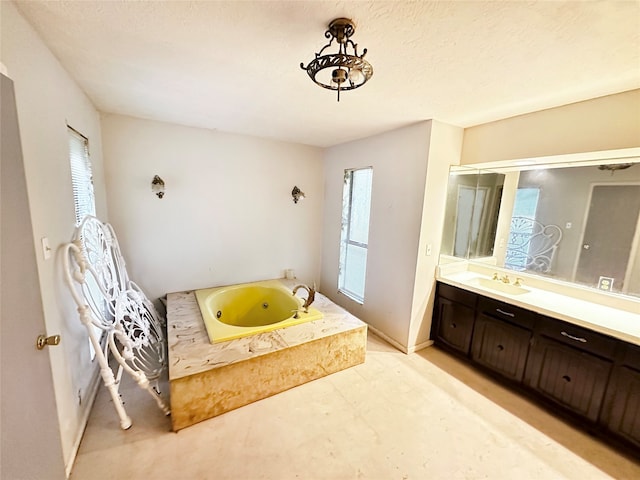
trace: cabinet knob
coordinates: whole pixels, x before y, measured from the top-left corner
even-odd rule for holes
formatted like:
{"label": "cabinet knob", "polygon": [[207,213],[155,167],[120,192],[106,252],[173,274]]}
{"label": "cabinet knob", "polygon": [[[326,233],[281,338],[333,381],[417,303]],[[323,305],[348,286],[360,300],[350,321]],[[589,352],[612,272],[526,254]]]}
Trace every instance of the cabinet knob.
{"label": "cabinet knob", "polygon": [[452,323],[450,324],[451,328],[457,328],[457,327],[456,323]]}
{"label": "cabinet knob", "polygon": [[497,347],[498,351],[502,351],[504,350],[504,346],[502,345],[498,345]]}
{"label": "cabinet knob", "polygon": [[568,383],[571,381],[571,377],[567,375],[565,375],[561,378],[564,380]]}

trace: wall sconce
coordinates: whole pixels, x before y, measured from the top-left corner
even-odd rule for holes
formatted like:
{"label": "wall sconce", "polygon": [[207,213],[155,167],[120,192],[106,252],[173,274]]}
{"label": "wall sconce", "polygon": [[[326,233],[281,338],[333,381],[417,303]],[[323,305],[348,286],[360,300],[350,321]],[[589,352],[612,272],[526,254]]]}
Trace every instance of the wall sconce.
{"label": "wall sconce", "polygon": [[151,186],[152,192],[158,196],[158,198],[162,199],[164,195],[165,191],[165,184],[163,180],[157,175],[155,175],[151,183]]}
{"label": "wall sconce", "polygon": [[298,201],[305,198],[305,194],[296,186],[295,185],[291,193],[293,198],[294,203],[298,204]]}

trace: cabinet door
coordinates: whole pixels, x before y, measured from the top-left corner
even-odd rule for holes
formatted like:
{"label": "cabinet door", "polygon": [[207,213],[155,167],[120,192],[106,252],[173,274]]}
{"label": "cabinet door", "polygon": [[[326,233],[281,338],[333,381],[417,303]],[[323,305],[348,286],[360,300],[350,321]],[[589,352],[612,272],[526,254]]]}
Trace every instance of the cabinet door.
{"label": "cabinet door", "polygon": [[534,389],[543,395],[579,415],[593,422],[597,421],[612,363],[585,352],[568,347],[561,343],[542,337],[537,337],[531,350],[530,357],[525,373],[525,382]]}
{"label": "cabinet door", "polygon": [[438,323],[436,335],[436,341],[439,341],[450,347],[467,355],[469,351],[473,328],[475,314],[475,310],[471,308],[441,297],[438,300]]}
{"label": "cabinet door", "polygon": [[530,331],[490,317],[485,315],[480,315],[476,321],[471,351],[473,360],[495,371],[505,377],[518,382],[522,381],[529,348],[530,339],[532,335]]}
{"label": "cabinet door", "polygon": [[603,414],[605,426],[612,432],[624,438],[637,446],[640,446],[640,372],[628,367],[624,366],[617,368],[613,379],[608,389],[608,406]]}

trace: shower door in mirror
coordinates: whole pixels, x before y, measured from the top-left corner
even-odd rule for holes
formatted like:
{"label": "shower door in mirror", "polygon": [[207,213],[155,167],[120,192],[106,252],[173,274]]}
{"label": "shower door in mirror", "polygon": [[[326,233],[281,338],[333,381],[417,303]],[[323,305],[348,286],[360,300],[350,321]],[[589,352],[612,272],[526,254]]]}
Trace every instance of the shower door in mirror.
{"label": "shower door in mirror", "polygon": [[464,258],[468,255],[469,248],[471,243],[477,240],[481,215],[483,210],[486,196],[486,189],[479,188],[460,185],[458,190],[457,217],[455,229],[454,256]]}
{"label": "shower door in mirror", "polygon": [[634,278],[633,271],[640,268],[640,262],[637,263],[637,258],[640,254],[638,247],[638,230],[640,211],[640,184],[611,184],[607,185],[593,185],[579,258],[576,266],[575,281],[582,284],[597,285],[602,289],[617,292],[640,292],[640,285],[635,285],[640,279]]}

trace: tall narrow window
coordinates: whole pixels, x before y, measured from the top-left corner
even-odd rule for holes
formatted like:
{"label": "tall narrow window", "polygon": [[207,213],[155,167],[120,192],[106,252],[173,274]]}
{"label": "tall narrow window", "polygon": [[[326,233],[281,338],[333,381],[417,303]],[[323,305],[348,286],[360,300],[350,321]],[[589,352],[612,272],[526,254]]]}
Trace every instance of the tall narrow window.
{"label": "tall narrow window", "polygon": [[[73,195],[75,208],[76,226],[80,225],[86,215],[96,215],[91,163],[89,158],[88,139],[72,128],[68,126],[69,150],[70,165]],[[93,362],[95,358],[95,351],[90,339],[88,339],[90,358]],[[93,328],[97,338],[101,338],[102,331],[93,324]],[[91,285],[87,288],[98,288],[94,285]]]}
{"label": "tall narrow window", "polygon": [[346,170],[344,178],[341,240],[339,278],[339,291],[360,303],[364,303],[365,284],[369,226],[372,183],[372,167],[362,169]]}
{"label": "tall narrow window", "polygon": [[89,158],[88,139],[70,127],[68,127],[71,175],[76,218],[76,226],[80,224],[83,218],[87,215],[95,215],[95,200],[94,195],[91,164]]}
{"label": "tall narrow window", "polygon": [[532,261],[530,253],[531,241],[536,229],[536,214],[540,193],[540,188],[517,188],[513,209],[509,239],[507,246],[505,262],[505,267],[515,270],[526,270],[528,266]]}

